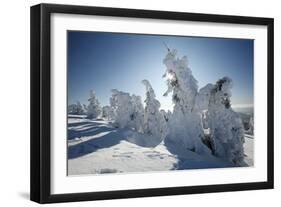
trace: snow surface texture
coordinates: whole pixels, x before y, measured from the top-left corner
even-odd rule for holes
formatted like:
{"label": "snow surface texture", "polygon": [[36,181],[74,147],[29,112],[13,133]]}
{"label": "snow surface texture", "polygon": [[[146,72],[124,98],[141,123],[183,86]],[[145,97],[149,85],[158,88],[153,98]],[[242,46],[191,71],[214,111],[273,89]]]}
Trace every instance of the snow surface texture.
{"label": "snow surface texture", "polygon": [[136,172],[168,170],[198,169],[209,168],[253,166],[253,138],[254,128],[253,117],[245,119],[231,108],[231,89],[233,84],[231,79],[227,77],[220,78],[215,84],[209,84],[198,90],[197,80],[193,77],[192,72],[188,65],[187,57],[177,58],[177,50],[169,50],[163,62],[167,69],[162,77],[166,79],[168,90],[164,93],[164,97],[171,93],[174,106],[173,112],[160,110],[161,106],[150,83],[147,79],[142,81],[146,89],[146,96],[143,104],[140,96],[132,95],[113,88],[109,106],[101,107],[94,91],[90,91],[89,105],[82,108],[80,102],[68,106],[68,175],[105,173]]}
{"label": "snow surface texture", "polygon": [[[172,143],[156,142],[155,140],[151,140],[149,135],[141,134],[129,129],[125,129],[115,128],[109,121],[91,120],[84,118],[86,116],[69,116],[68,123],[68,175],[82,175],[106,173],[146,172],[192,169],[217,168],[226,167],[234,167],[229,162],[222,160],[214,156],[201,155],[186,149],[181,146],[177,146]],[[253,166],[253,137],[248,134],[245,138],[245,143],[244,152],[246,156],[245,161],[249,166]]]}

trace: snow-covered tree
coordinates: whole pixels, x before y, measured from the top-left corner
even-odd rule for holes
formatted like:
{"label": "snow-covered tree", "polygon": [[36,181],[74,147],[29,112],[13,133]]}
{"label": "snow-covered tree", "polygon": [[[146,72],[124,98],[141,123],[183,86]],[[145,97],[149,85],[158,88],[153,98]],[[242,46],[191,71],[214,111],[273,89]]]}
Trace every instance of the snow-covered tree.
{"label": "snow-covered tree", "polygon": [[85,104],[83,104],[83,107],[84,113],[88,114],[87,113],[87,105]]}
{"label": "snow-covered tree", "polygon": [[144,110],[141,98],[140,96],[132,95],[131,97],[129,93],[119,91],[113,88],[112,93],[112,97],[110,98],[111,110],[111,120],[113,120],[116,127],[124,128],[125,127],[132,129],[138,132],[143,132],[143,128]]}
{"label": "snow-covered tree", "polygon": [[160,107],[160,103],[156,98],[154,91],[150,84],[148,80],[144,80],[141,82],[145,85],[146,89],[146,97],[145,102],[146,104],[144,112],[144,133],[150,135],[160,143],[166,136],[167,134],[167,124],[162,113],[159,111]]}
{"label": "snow-covered tree", "polygon": [[71,114],[80,115],[84,114],[84,111],[82,106],[80,102],[78,100],[76,104],[72,104],[68,106],[68,113]]}
{"label": "snow-covered tree", "polygon": [[70,104],[70,106],[69,104],[67,108],[68,114],[75,114],[76,109],[74,108],[76,108],[76,104]]}
{"label": "snow-covered tree", "polygon": [[137,131],[142,133],[143,132],[144,118],[144,109],[141,98],[140,96],[132,95],[131,98],[131,102],[133,106],[133,113],[131,115],[131,128]]}
{"label": "snow-covered tree", "polygon": [[198,90],[197,80],[193,76],[191,71],[188,65],[187,57],[185,56],[180,59],[176,57],[177,51],[175,50],[168,50],[168,53],[162,62],[166,65],[166,73],[162,76],[167,79],[168,90],[165,92],[164,96],[168,96],[168,93],[172,92],[172,98],[174,105],[173,114],[169,121],[169,131],[168,140],[173,142],[195,152],[202,154],[211,154],[210,150],[204,145],[202,141],[204,137],[201,121],[201,116],[198,110],[198,107],[195,107],[195,103]]}
{"label": "snow-covered tree", "polygon": [[195,98],[197,94],[198,87],[197,84],[197,80],[193,76],[191,71],[188,65],[187,57],[185,56],[180,59],[175,57],[178,51],[174,50],[168,52],[168,53],[163,61],[167,68],[165,73],[163,76],[167,78],[167,82],[168,88],[164,95],[165,97],[169,92],[173,92],[173,101],[175,105],[175,108],[179,108],[185,112],[191,112],[193,108],[195,102]]}
{"label": "snow-covered tree", "polygon": [[232,110],[230,101],[232,84],[232,79],[225,77],[219,80],[218,80],[211,91],[208,109],[209,116],[208,121],[210,128],[210,137],[211,141],[212,149],[215,155],[219,157],[227,160],[237,166],[240,166],[244,164],[244,150],[243,146],[244,140],[244,130],[242,121],[238,114]]}
{"label": "snow-covered tree", "polygon": [[131,101],[131,97],[130,94],[125,92],[119,91],[117,89],[113,89],[112,91],[112,95],[110,99],[110,103],[113,114],[114,125],[117,127],[121,128],[128,127],[131,123],[132,118],[133,120],[134,109],[133,105]]}
{"label": "snow-covered tree", "polygon": [[94,91],[92,89],[90,92],[90,98],[88,99],[89,103],[87,107],[86,106],[87,112],[87,118],[91,119],[96,118],[101,115],[102,111],[102,109],[98,100]]}
{"label": "snow-covered tree", "polygon": [[78,114],[83,114],[84,112],[83,108],[80,102],[78,100],[77,105],[77,110]]}
{"label": "snow-covered tree", "polygon": [[105,120],[110,120],[111,107],[109,106],[103,106],[102,109],[102,118],[107,119]]}

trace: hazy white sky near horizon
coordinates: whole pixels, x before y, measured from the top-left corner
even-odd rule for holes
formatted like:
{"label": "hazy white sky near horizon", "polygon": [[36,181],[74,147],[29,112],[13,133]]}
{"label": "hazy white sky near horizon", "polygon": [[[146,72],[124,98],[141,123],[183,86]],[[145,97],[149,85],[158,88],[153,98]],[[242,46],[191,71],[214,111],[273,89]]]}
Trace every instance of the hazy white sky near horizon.
{"label": "hazy white sky near horizon", "polygon": [[84,32],[68,31],[68,103],[79,101],[86,104],[91,88],[95,91],[102,105],[108,105],[111,94],[111,89],[116,89],[141,96],[144,101],[145,92],[145,88],[141,82],[144,79],[149,80],[163,109],[173,109],[171,94],[167,97],[163,97],[164,92],[168,89],[165,81],[162,77],[166,68],[162,62],[167,52],[163,42],[164,42],[171,48],[177,49],[179,58],[185,55],[188,57],[190,67],[194,76],[198,82],[199,89],[209,83],[214,83],[220,78],[227,76],[233,79],[233,86],[231,102],[234,107],[253,106],[253,55],[254,40],[238,39],[210,38],[194,37],[163,36],[153,35],[141,35],[113,33],[93,32]]}

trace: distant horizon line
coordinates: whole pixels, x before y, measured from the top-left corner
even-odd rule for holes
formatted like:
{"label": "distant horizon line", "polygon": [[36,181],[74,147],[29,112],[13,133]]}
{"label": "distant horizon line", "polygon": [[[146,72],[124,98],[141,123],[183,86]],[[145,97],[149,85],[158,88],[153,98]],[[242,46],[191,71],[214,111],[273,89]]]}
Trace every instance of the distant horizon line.
{"label": "distant horizon line", "polygon": [[[234,104],[230,106],[233,108],[253,108],[254,106],[254,104]],[[167,110],[173,111],[173,108],[169,109],[171,108],[167,107],[162,106],[162,105],[160,102],[161,107],[160,105],[160,111],[161,109],[167,111],[169,111]],[[75,101],[77,102],[69,103],[66,105],[69,106],[73,104],[77,104],[75,103],[80,102],[80,104],[85,105],[83,104],[87,105],[88,104],[79,101]],[[109,105],[105,105],[99,104],[102,106],[100,107],[107,106]],[[144,102],[143,100],[142,102]]]}
{"label": "distant horizon line", "polygon": [[253,108],[254,106],[254,104],[236,104],[232,105],[232,108]]}

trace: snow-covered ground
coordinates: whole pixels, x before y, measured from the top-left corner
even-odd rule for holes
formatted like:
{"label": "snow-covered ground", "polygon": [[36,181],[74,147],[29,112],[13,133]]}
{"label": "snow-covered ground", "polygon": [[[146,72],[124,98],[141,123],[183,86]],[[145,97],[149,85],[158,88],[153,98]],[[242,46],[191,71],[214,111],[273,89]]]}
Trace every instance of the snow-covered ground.
{"label": "snow-covered ground", "polygon": [[[180,148],[172,143],[159,143],[153,142],[150,136],[137,133],[131,130],[115,128],[108,122],[103,120],[89,120],[82,116],[72,116],[68,118],[68,175],[75,175],[105,173],[139,172],[152,171],[166,171],[171,170],[194,169],[226,167],[231,167],[231,164],[212,156],[204,156],[188,150]],[[244,147],[246,156],[245,161],[249,166],[253,166],[253,137],[246,134]]]}
{"label": "snow-covered ground", "polygon": [[252,135],[245,134],[245,141],[244,145],[245,155],[246,155],[244,159],[246,163],[250,166],[253,166],[254,164],[254,136]]}

